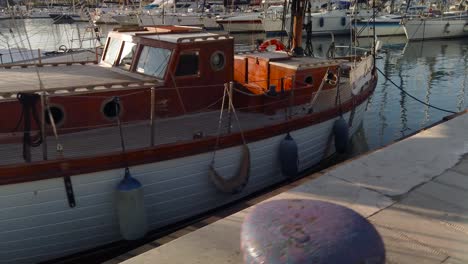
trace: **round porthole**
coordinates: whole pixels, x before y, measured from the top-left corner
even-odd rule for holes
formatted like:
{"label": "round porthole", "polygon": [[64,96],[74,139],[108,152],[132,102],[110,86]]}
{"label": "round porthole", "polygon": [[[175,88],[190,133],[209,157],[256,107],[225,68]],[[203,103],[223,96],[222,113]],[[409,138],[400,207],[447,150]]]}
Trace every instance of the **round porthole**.
{"label": "round porthole", "polygon": [[54,122],[55,126],[59,126],[63,124],[64,119],[65,115],[63,110],[61,107],[57,106],[50,106],[45,112],[45,118],[46,124],[50,125],[52,124],[51,119],[49,113],[50,113]]}
{"label": "round porthole", "polygon": [[118,113],[120,116],[121,111],[121,107],[120,103],[115,102],[114,100],[110,100],[105,103],[102,108],[102,112],[106,118],[111,119],[117,118],[116,117]]}
{"label": "round porthole", "polygon": [[223,53],[220,51],[215,51],[211,56],[210,63],[211,61],[211,66],[213,70],[218,71],[223,69],[225,65],[225,58],[224,53]]}
{"label": "round porthole", "polygon": [[313,83],[313,77],[311,76],[307,76],[304,81],[306,84],[312,85]]}

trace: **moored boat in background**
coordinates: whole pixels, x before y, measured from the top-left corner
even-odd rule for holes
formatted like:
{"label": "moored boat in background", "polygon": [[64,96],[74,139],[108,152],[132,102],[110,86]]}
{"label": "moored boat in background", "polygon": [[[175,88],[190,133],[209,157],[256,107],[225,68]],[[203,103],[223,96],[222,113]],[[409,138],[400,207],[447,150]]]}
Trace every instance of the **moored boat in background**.
{"label": "moored boat in background", "polygon": [[445,16],[437,17],[426,17],[416,18],[404,21],[404,27],[405,33],[409,41],[415,40],[436,39],[454,38],[463,37],[468,37],[468,14],[465,12],[454,15]]}
{"label": "moored boat in background", "polygon": [[372,18],[366,18],[356,19],[352,24],[355,29],[356,35],[358,37],[370,37],[374,35],[374,26],[376,36],[387,36],[406,35],[402,24],[401,23],[402,16],[396,15],[384,15],[380,16],[376,16],[375,20]]}

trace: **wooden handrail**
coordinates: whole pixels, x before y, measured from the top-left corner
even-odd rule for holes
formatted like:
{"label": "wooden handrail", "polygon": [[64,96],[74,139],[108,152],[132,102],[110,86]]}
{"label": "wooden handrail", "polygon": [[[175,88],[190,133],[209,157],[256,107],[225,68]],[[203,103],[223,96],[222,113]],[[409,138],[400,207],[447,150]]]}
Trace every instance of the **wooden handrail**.
{"label": "wooden handrail", "polygon": [[[146,88],[150,88],[161,85],[159,83],[146,81],[129,81],[125,82],[104,83],[93,85],[73,86],[65,87],[47,88],[46,92],[53,95],[60,91],[60,93],[65,92],[68,94],[80,94],[109,89],[115,89],[132,88],[139,89]],[[15,92],[0,92],[0,100],[10,99],[19,92],[34,93],[38,93],[41,91],[38,87],[37,89],[23,90]]]}
{"label": "wooden handrail", "polygon": [[37,63],[30,63],[20,64],[22,63],[16,64],[11,63],[7,64],[1,64],[0,67],[1,68],[7,69],[16,68],[38,67],[49,66],[54,66],[65,65],[67,66],[79,64],[83,65],[88,64],[98,64],[98,60],[90,60],[86,61],[82,61],[64,62],[57,62]]}

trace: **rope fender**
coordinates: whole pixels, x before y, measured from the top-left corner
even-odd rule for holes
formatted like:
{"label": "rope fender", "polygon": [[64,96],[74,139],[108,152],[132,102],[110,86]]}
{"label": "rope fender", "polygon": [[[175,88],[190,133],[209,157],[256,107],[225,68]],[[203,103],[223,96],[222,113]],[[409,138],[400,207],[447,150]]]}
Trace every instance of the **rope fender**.
{"label": "rope fender", "polygon": [[236,173],[232,178],[226,179],[220,175],[216,170],[213,165],[210,165],[209,171],[209,175],[211,180],[216,186],[219,190],[223,192],[232,194],[240,192],[247,184],[249,179],[250,171],[250,152],[248,147],[245,143],[242,147],[242,154],[241,163]]}

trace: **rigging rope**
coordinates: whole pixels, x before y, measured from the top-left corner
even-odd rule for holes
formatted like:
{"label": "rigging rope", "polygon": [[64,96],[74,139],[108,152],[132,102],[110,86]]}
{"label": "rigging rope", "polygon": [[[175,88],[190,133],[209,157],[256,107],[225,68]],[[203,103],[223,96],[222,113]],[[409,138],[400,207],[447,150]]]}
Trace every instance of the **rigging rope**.
{"label": "rigging rope", "polygon": [[406,91],[400,86],[399,86],[394,82],[383,72],[378,68],[376,66],[376,68],[381,75],[382,75],[391,83],[397,88],[411,98],[424,105],[438,110],[441,111],[453,114],[454,114],[458,113],[456,112],[438,107],[434,106],[423,101],[410,94]]}
{"label": "rigging rope", "polygon": [[304,53],[308,56],[314,57],[312,41],[312,26],[313,26],[312,22],[312,18],[311,13],[312,13],[311,8],[312,3],[309,1],[306,2],[307,16],[307,22],[304,26],[306,31],[306,45]]}
{"label": "rigging rope", "polygon": [[39,98],[39,94],[18,93],[17,98],[22,106],[22,114],[19,121],[24,120],[23,130],[24,128],[23,137],[23,157],[26,162],[31,162],[31,152],[30,147],[38,147],[42,142],[42,131],[39,131],[39,134],[36,139],[32,140],[31,137],[31,117],[39,128],[40,124],[36,109],[36,105]]}
{"label": "rigging rope", "polygon": [[223,115],[225,100],[226,95],[227,93],[227,89],[225,88],[223,93],[222,102],[219,119],[218,122],[217,134],[216,141],[213,153],[212,154],[212,158],[210,164],[210,166],[214,166],[214,164],[217,148],[218,150],[219,145],[221,130]]}

